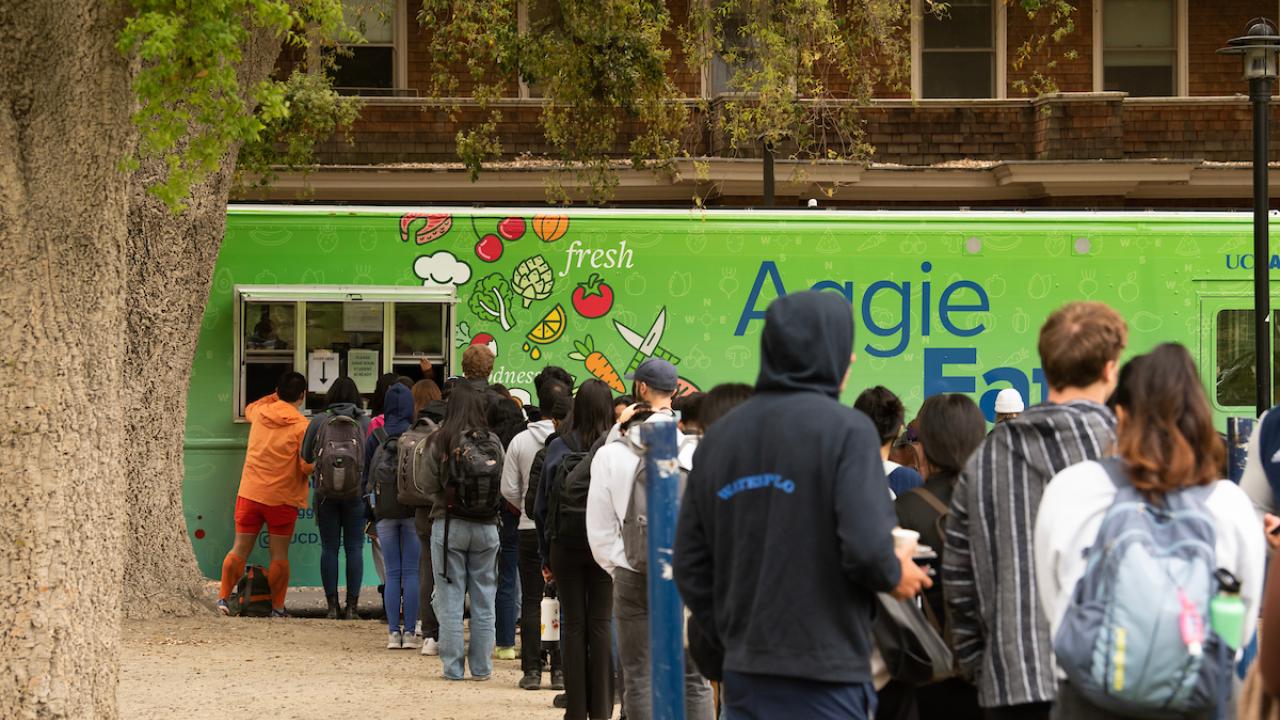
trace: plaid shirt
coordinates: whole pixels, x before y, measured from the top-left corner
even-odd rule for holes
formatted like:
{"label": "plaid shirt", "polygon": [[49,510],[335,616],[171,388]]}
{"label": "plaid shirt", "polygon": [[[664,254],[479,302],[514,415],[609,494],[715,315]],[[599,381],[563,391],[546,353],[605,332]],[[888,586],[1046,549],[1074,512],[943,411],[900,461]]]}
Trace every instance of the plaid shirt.
{"label": "plaid shirt", "polygon": [[1074,401],[1065,404],[1041,404],[996,427],[971,458],[955,487],[947,521],[942,580],[952,619],[952,636],[958,661],[977,684],[982,707],[1000,707],[1055,700],[1057,686],[1049,627],[1038,600],[1033,555],[1034,521],[1045,485],[1061,470],[1076,463],[1097,458],[1113,449],[1115,419],[1108,409],[1090,401]]}

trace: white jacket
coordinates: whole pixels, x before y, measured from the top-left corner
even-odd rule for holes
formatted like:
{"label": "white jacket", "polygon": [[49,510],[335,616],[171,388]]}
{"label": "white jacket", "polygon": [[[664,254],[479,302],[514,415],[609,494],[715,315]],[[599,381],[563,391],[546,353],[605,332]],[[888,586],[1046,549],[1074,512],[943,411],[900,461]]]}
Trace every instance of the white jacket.
{"label": "white jacket", "polygon": [[519,530],[535,530],[537,525],[524,513],[524,498],[530,482],[530,469],[535,456],[545,445],[546,439],[554,430],[554,423],[548,419],[533,424],[513,438],[507,449],[504,459],[501,484],[502,493],[504,498],[520,509]]}
{"label": "white jacket", "polygon": [[[1055,637],[1075,587],[1087,567],[1084,553],[1095,540],[1105,514],[1115,498],[1116,490],[1105,469],[1098,462],[1086,461],[1069,467],[1057,474],[1045,489],[1036,519],[1034,539],[1035,574],[1041,607],[1051,626],[1051,637]],[[1228,569],[1241,583],[1241,595],[1246,607],[1245,642],[1252,636],[1264,589],[1263,585],[1266,545],[1262,526],[1247,495],[1231,481],[1221,480],[1216,483],[1206,502],[1207,508],[1214,520],[1216,539],[1215,555],[1218,567]]]}
{"label": "white jacket", "polygon": [[[586,509],[586,523],[587,535],[593,556],[598,565],[612,576],[616,567],[635,571],[626,560],[622,536],[622,524],[630,498],[634,479],[641,460],[615,428],[610,432],[609,439],[595,454],[591,467],[591,476]],[[692,455],[697,446],[677,430],[677,445],[680,449],[680,465],[687,470],[691,468]],[[633,426],[628,432],[633,444],[640,445],[639,426]],[[671,415],[657,413],[644,422],[673,421]]]}

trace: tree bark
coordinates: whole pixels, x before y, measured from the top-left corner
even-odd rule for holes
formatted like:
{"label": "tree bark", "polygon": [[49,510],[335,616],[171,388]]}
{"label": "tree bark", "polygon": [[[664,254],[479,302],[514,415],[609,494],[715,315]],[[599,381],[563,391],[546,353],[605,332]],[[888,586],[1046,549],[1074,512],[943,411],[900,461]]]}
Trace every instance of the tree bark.
{"label": "tree bark", "polygon": [[[177,216],[145,189],[163,175],[163,162],[148,161],[131,177],[128,224],[127,343],[124,395],[126,441],[132,452],[126,453],[128,560],[124,568],[124,612],[130,618],[193,614],[212,605],[193,553],[183,510],[183,451],[188,390],[193,360],[217,254],[223,238],[226,212],[239,146],[229,149],[217,172],[193,189],[186,210]],[[254,29],[237,70],[244,92],[269,76],[282,47],[281,38],[266,30]]]}
{"label": "tree bark", "polygon": [[134,144],[129,62],[114,48],[127,4],[94,0],[0,1],[0,349],[0,542],[0,718],[115,718],[120,614],[124,475],[121,471],[123,424],[121,408],[127,196],[126,180],[118,165]]}

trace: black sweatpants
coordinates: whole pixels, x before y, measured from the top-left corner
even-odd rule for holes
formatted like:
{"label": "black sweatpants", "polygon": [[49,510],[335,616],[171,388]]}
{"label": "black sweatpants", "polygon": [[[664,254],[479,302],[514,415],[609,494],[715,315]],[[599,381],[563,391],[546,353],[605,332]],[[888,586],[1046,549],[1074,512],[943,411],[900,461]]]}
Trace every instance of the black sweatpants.
{"label": "black sweatpants", "polygon": [[[526,673],[543,671],[541,633],[541,604],[545,587],[542,574],[538,535],[536,530],[520,530],[518,536],[518,564],[522,594],[521,603],[521,652],[522,670]],[[550,650],[550,671],[560,671],[561,655],[557,645]]]}
{"label": "black sweatpants", "polygon": [[561,650],[564,666],[567,705],[564,720],[603,720],[612,716],[613,702],[611,639],[613,583],[609,575],[595,563],[589,548],[565,547],[553,541],[550,548],[550,559],[561,607]]}

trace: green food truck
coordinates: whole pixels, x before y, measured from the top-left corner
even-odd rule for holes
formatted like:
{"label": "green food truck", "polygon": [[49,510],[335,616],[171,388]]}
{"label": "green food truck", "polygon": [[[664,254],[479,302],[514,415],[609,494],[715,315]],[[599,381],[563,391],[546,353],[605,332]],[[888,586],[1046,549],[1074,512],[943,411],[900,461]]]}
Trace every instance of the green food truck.
{"label": "green food truck", "polygon": [[[729,381],[754,382],[764,310],[777,295],[810,288],[842,294],[854,309],[857,357],[844,401],[865,387],[882,383],[902,396],[910,417],[926,396],[941,392],[970,393],[991,419],[998,390],[1015,387],[1030,405],[1042,401],[1046,391],[1036,352],[1037,327],[1055,307],[1084,298],[1112,304],[1130,324],[1129,355],[1164,341],[1184,342],[1197,358],[1221,430],[1227,416],[1254,414],[1251,217],[1244,213],[756,210],[508,209],[232,205],[192,369],[186,437],[185,513],[202,571],[216,578],[233,534],[233,509],[247,435],[243,406],[270,391],[283,370],[298,370],[309,377],[308,411],[318,410],[333,378],[347,374],[367,398],[383,372],[422,378],[421,358],[430,358],[437,381],[457,371],[462,349],[485,343],[497,354],[492,379],[528,402],[534,376],[546,363],[563,366],[580,381],[595,377],[624,393],[626,372],[651,355],[676,363],[684,394]],[[319,585],[319,540],[309,508],[301,510],[291,556],[293,584]],[[1280,269],[1280,256],[1263,260]]]}

